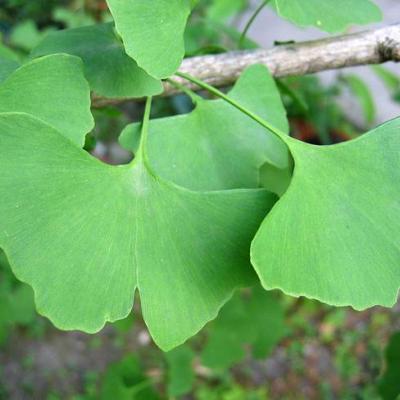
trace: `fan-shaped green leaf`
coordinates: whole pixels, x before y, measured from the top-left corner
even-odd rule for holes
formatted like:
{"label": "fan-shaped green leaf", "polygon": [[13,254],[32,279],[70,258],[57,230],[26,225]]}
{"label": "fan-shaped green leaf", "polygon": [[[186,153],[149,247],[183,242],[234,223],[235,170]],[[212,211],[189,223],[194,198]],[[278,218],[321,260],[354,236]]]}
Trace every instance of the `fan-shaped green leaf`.
{"label": "fan-shaped green leaf", "polygon": [[380,10],[371,0],[277,0],[273,0],[272,5],[280,16],[299,26],[314,26],[320,29],[331,33],[344,31],[350,25],[361,25],[379,21],[383,18]]}
{"label": "fan-shaped green leaf", "polygon": [[[277,137],[268,134],[264,128],[222,100],[204,100],[199,97],[194,111],[190,114],[150,121],[148,152],[151,164],[160,176],[193,190],[217,190],[259,186],[259,168],[266,162],[283,169],[288,167],[290,157],[287,146]],[[256,65],[246,69],[230,93],[230,97],[238,100],[249,109],[273,123],[286,133],[289,129],[285,110],[273,78],[264,66]],[[127,127],[122,134],[120,141],[125,148],[135,151],[139,142],[140,125],[134,124]],[[189,162],[186,156],[188,150],[192,155]]]}
{"label": "fan-shaped green leaf", "polygon": [[116,36],[112,24],[99,24],[97,25],[59,31],[50,34],[32,51],[31,56],[36,57],[48,54],[59,53],[68,53],[79,57],[84,61],[85,74],[93,91],[99,95],[114,98],[151,96],[162,92],[162,86],[160,81],[153,78],[144,71],[126,54],[122,43]]}
{"label": "fan-shaped green leaf", "polygon": [[172,75],[178,68],[184,56],[184,32],[186,24],[192,5],[190,0],[107,0],[111,12],[114,18],[117,30],[121,36],[124,43],[127,54],[133,58],[141,68],[156,78],[165,78]]}
{"label": "fan-shaped green leaf", "polygon": [[9,76],[0,86],[0,112],[23,112],[33,115],[58,129],[62,134],[80,146],[83,146],[85,135],[92,129],[94,124],[90,109],[90,90],[83,74],[82,63],[78,58],[67,55],[51,55],[30,62],[22,66]]}
{"label": "fan-shaped green leaf", "polygon": [[395,119],[366,134],[355,140],[337,145],[318,147],[283,136],[292,153],[295,165],[293,178],[289,188],[264,221],[252,244],[251,254],[252,262],[266,289],[280,288],[286,293],[297,296],[302,295],[335,305],[350,305],[357,309],[363,309],[375,305],[391,306],[396,302],[400,281],[400,119]]}
{"label": "fan-shaped green leaf", "polygon": [[[135,287],[139,289],[144,318],[155,341],[164,349],[170,349],[194,334],[208,321],[215,317],[219,309],[236,287],[249,284],[254,278],[248,259],[250,241],[262,219],[274,202],[274,196],[263,190],[242,190],[204,193],[192,192],[162,181],[150,171],[142,149],[132,165],[116,167],[103,164],[60,135],[55,129],[25,114],[1,114],[0,120],[0,191],[2,198],[0,205],[0,246],[6,252],[13,270],[19,279],[34,287],[38,310],[62,329],[78,329],[90,332],[97,332],[105,323],[126,317],[132,308]],[[188,150],[186,154],[189,162],[193,154]]]}
{"label": "fan-shaped green leaf", "polygon": [[284,321],[284,312],[282,306],[274,296],[258,287],[252,290],[251,296],[245,296],[241,293],[237,293],[222,309],[217,319],[210,324],[209,331],[209,338],[202,354],[202,360],[204,364],[212,368],[225,369],[230,367],[244,358],[245,354],[245,345],[251,345],[254,355],[259,358],[265,357],[283,336],[286,332]]}

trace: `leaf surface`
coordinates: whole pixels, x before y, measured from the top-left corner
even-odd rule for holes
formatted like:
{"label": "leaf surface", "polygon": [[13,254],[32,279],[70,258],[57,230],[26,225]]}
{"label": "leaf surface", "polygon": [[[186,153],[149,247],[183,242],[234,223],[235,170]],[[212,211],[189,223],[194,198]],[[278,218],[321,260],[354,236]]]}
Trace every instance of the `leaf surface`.
{"label": "leaf surface", "polygon": [[150,76],[136,64],[134,60],[126,54],[122,43],[115,34],[113,24],[99,24],[90,26],[59,31],[47,35],[31,53],[32,58],[55,53],[66,53],[80,57],[84,61],[85,74],[90,84],[91,88],[96,94],[112,98],[137,97],[152,96],[162,92],[162,86],[160,81]]}
{"label": "leaf surface", "polygon": [[293,178],[289,188],[262,224],[252,244],[251,255],[252,261],[265,289],[279,288],[288,294],[313,298],[335,305],[350,305],[357,309],[363,309],[376,305],[391,306],[396,302],[400,280],[400,118],[387,123],[353,141],[331,146],[316,146],[300,142],[291,138],[283,137],[291,150],[295,165]]}
{"label": "leaf surface", "polygon": [[[180,185],[195,190],[217,190],[237,188],[253,188],[260,186],[259,169],[266,162],[284,169],[288,167],[290,157],[287,146],[278,138],[267,132],[265,128],[222,100],[204,100],[199,97],[194,111],[189,114],[150,121],[148,145],[148,155],[151,163],[157,174]],[[285,132],[289,130],[286,114],[279,92],[269,71],[264,66],[255,65],[245,71],[229,94],[233,98],[257,114],[263,117]],[[125,148],[136,151],[140,134],[140,124],[132,124],[123,131],[120,141]],[[189,161],[186,155],[189,150],[192,155]]]}
{"label": "leaf surface", "polygon": [[103,164],[63,137],[53,128],[30,116],[10,113],[0,115],[0,191],[2,195],[0,206],[0,246],[4,250],[17,277],[33,286],[38,310],[61,329],[77,329],[93,333],[101,329],[106,321],[113,321],[127,317],[132,307],[135,289],[139,289],[144,318],[155,341],[161,348],[168,350],[178,345],[194,334],[208,321],[213,319],[236,287],[247,285],[255,280],[248,259],[250,241],[261,221],[276,199],[273,195],[264,190],[242,190],[218,192],[192,192],[161,180],[149,169],[144,150],[139,153],[132,165],[115,167]]}
{"label": "leaf surface", "polygon": [[179,67],[184,55],[184,31],[191,9],[191,0],[106,0],[115,21],[116,28],[123,40],[127,54],[133,58],[141,68],[156,78],[165,78],[171,76]]}
{"label": "leaf surface", "polygon": [[280,16],[301,27],[314,26],[329,33],[342,32],[350,25],[362,25],[380,21],[383,18],[379,7],[369,0],[276,0],[272,0],[272,5]]}
{"label": "leaf surface", "polygon": [[0,112],[22,112],[33,115],[58,129],[61,133],[79,146],[83,146],[85,135],[92,130],[94,123],[90,108],[90,89],[83,75],[82,62],[76,57],[65,55],[51,55],[30,62],[20,67],[5,80],[0,86]]}

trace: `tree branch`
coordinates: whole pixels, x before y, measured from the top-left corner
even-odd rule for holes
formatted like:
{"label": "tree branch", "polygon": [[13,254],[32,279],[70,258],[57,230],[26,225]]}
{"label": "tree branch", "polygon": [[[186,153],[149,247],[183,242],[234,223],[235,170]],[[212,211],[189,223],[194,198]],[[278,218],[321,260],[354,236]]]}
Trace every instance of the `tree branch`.
{"label": "tree branch", "polygon": [[[274,48],[231,52],[215,55],[207,55],[184,59],[179,72],[187,73],[216,87],[226,86],[235,82],[245,68],[258,63],[266,65],[275,77],[282,77],[303,75],[328,70],[361,65],[378,64],[390,61],[400,62],[400,23],[378,29],[306,42],[275,46]],[[110,104],[118,104],[133,99],[109,99],[93,97],[93,105],[99,107]],[[177,93],[177,89],[165,82],[165,91],[162,95],[169,95]],[[191,89],[198,89],[190,83],[180,78],[175,79]]]}

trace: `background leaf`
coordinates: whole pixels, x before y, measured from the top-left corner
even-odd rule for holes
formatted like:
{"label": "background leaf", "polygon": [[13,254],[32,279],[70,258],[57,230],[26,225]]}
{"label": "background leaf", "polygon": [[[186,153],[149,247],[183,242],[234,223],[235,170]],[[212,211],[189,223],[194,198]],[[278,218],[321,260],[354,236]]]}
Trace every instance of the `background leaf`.
{"label": "background leaf", "polygon": [[393,334],[387,347],[385,351],[385,363],[386,361],[385,371],[379,382],[379,392],[383,400],[396,400],[400,394],[400,332],[396,332],[398,333]]}
{"label": "background leaf", "polygon": [[255,287],[247,296],[238,292],[222,309],[217,319],[210,323],[208,341],[202,352],[202,362],[208,367],[220,369],[225,369],[241,361],[245,355],[246,345],[250,347],[256,358],[265,358],[286,332],[284,321],[284,312],[282,306],[273,294],[267,292],[259,287]]}
{"label": "background leaf", "polygon": [[66,53],[80,57],[84,61],[85,74],[90,84],[91,88],[96,94],[113,98],[153,96],[162,92],[162,85],[159,81],[151,77],[137,65],[135,61],[126,54],[122,43],[116,36],[112,24],[100,24],[80,28],[64,30],[50,34],[32,51],[31,56],[36,57],[56,53]]}
{"label": "background leaf", "polygon": [[168,395],[174,397],[183,395],[191,391],[195,378],[195,377],[192,365],[195,354],[188,345],[185,344],[165,354],[168,365]]}
{"label": "background leaf", "polygon": [[329,33],[342,32],[350,25],[362,25],[379,21],[383,18],[380,10],[371,0],[337,0],[333,1],[329,0],[272,0],[272,4],[274,8],[280,16],[299,26],[314,26]]}

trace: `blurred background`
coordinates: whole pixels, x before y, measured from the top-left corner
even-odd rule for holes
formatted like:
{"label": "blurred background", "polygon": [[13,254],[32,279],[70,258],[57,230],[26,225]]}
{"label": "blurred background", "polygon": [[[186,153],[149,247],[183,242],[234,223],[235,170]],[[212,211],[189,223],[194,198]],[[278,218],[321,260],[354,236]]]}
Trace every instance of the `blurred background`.
{"label": "blurred background", "polygon": [[[136,302],[134,311],[127,319],[108,325],[97,335],[58,331],[35,311],[31,289],[14,279],[4,255],[0,254],[0,399],[197,399],[204,400],[313,399],[395,399],[400,392],[400,336],[395,334],[400,328],[400,307],[385,309],[377,307],[361,313],[348,308],[336,308],[305,299],[296,299],[277,293],[268,293],[257,288],[240,291],[224,306],[219,317],[186,344],[169,353],[162,353],[152,342],[140,314],[140,302]],[[289,116],[292,135],[302,140],[319,144],[335,143],[353,138],[382,122],[400,115],[400,68],[389,62],[383,66],[372,66],[325,72],[318,75],[281,79],[277,82]],[[242,33],[262,1],[233,0],[223,1],[200,0],[186,34],[187,56],[278,45],[282,42],[308,40],[327,36],[316,29],[300,29],[277,17],[270,7],[264,7],[249,28],[246,36]],[[0,29],[3,46],[0,52],[9,47],[22,61],[50,31],[78,27],[111,20],[105,1],[93,0],[0,0]],[[140,120],[144,105],[138,101],[93,109],[97,127],[87,138],[86,149],[107,163],[125,163],[131,156],[118,145],[118,136],[127,123]],[[169,98],[160,98],[155,101],[154,115],[159,117],[189,112],[193,106],[185,94]],[[398,22],[400,17],[400,2],[396,0],[375,0],[384,13],[383,25]]]}

